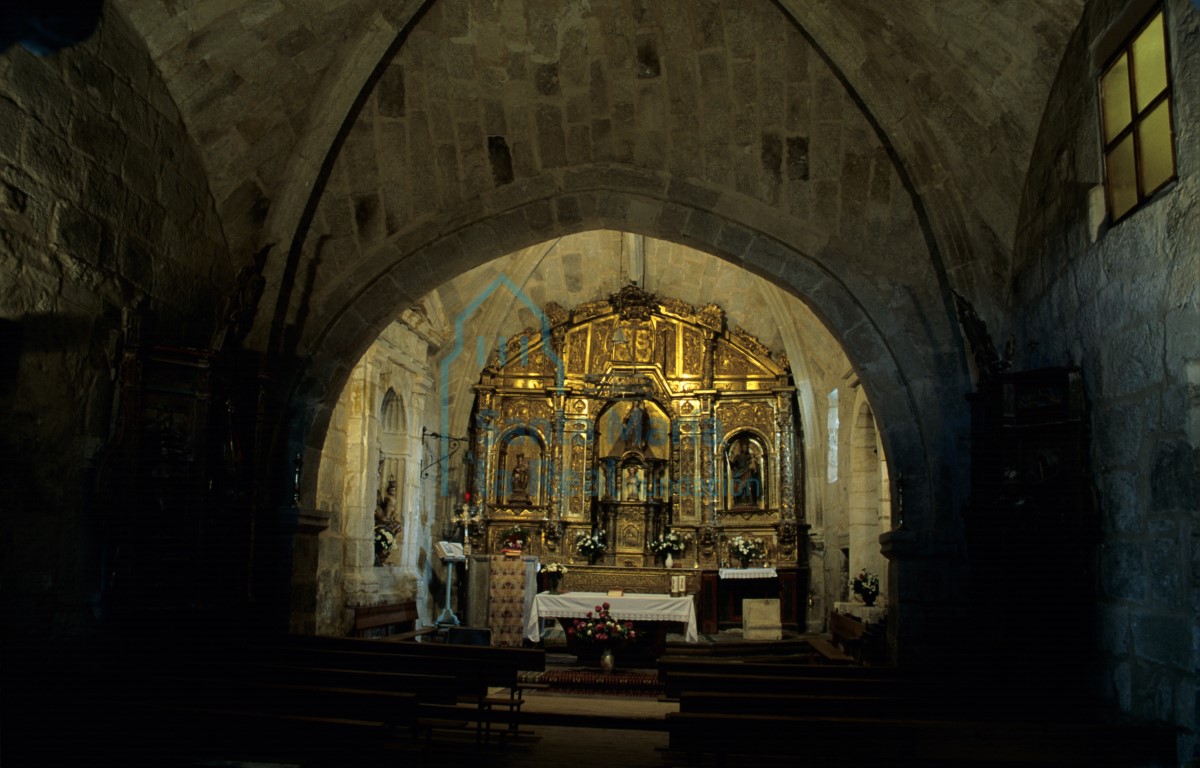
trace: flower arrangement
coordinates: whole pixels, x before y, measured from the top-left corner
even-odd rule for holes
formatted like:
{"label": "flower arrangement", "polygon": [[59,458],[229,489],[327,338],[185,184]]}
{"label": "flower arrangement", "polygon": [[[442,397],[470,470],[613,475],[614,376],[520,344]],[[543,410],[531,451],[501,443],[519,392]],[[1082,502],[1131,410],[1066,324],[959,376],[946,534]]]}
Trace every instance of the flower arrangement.
{"label": "flower arrangement", "polygon": [[590,558],[593,558],[603,554],[607,547],[605,534],[603,530],[592,533],[581,532],[577,535],[575,543],[577,551],[581,554]]}
{"label": "flower arrangement", "polygon": [[878,576],[864,569],[853,579],[852,588],[854,592],[862,597],[865,603],[869,605],[873,603],[880,591],[880,584]]}
{"label": "flower arrangement", "polygon": [[541,571],[544,575],[544,580],[546,588],[552,592],[558,592],[560,583],[567,572],[567,568],[559,562],[553,562],[541,566]]}
{"label": "flower arrangement", "polygon": [[653,541],[648,545],[652,552],[659,555],[671,554],[676,555],[682,554],[693,539],[691,534],[682,534],[672,531],[666,533],[660,538]]}
{"label": "flower arrangement", "polygon": [[605,602],[586,614],[586,618],[575,619],[573,625],[568,627],[566,633],[585,643],[604,644],[614,645],[626,641],[636,641],[637,634],[632,621],[619,621],[611,616],[609,603]]}
{"label": "flower arrangement", "polygon": [[501,531],[500,535],[501,547],[505,549],[522,549],[529,538],[529,530],[521,526],[512,526]]}
{"label": "flower arrangement", "polygon": [[729,542],[729,549],[731,556],[740,560],[743,566],[747,565],[751,560],[765,556],[765,547],[761,539],[750,539],[739,534]]}
{"label": "flower arrangement", "polygon": [[383,561],[387,556],[395,545],[395,536],[391,530],[384,526],[376,526],[374,529],[374,545],[375,555],[378,561]]}

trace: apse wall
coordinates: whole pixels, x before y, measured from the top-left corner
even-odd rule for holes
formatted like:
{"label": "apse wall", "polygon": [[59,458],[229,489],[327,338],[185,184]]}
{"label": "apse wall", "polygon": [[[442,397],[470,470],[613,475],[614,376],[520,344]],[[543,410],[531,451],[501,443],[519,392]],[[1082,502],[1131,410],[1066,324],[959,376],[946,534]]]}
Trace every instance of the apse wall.
{"label": "apse wall", "polygon": [[1014,286],[1018,368],[1072,365],[1080,366],[1091,411],[1093,474],[1103,521],[1098,587],[1105,665],[1100,683],[1107,698],[1141,718],[1171,721],[1189,729],[1181,748],[1181,760],[1195,756],[1196,669],[1200,656],[1200,559],[1200,313],[1200,138],[1195,129],[1200,119],[1200,15],[1188,1],[1166,2],[1174,91],[1178,180],[1145,208],[1113,226],[1104,221],[1097,92],[1088,49],[1124,8],[1117,4],[1091,4],[1068,49],[1047,110],[1027,186]]}
{"label": "apse wall", "polygon": [[5,358],[0,386],[0,411],[5,449],[0,471],[1,520],[5,631],[70,632],[82,631],[101,609],[105,585],[100,542],[102,530],[96,484],[103,448],[115,439],[114,379],[120,355],[139,325],[142,341],[168,340],[176,346],[209,346],[232,274],[203,173],[175,107],[138,37],[109,3],[97,33],[85,44],[40,59],[17,47],[0,56],[0,272],[7,277],[0,288],[0,324]]}

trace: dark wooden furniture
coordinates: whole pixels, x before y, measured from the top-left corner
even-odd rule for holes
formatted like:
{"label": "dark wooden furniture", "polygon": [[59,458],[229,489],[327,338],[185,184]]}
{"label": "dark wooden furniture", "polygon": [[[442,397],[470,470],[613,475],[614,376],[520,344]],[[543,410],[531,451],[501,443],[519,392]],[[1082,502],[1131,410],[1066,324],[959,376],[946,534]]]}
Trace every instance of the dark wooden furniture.
{"label": "dark wooden furniture", "polygon": [[390,640],[406,640],[437,632],[436,627],[415,628],[415,624],[419,617],[415,600],[398,603],[390,603],[354,607],[354,619],[351,631],[354,637]]}
{"label": "dark wooden furniture", "polygon": [[807,569],[792,567],[777,567],[777,579],[720,579],[718,570],[705,570],[701,572],[698,611],[699,632],[706,634],[711,634],[725,628],[742,626],[742,599],[780,599],[780,623],[785,629],[798,630],[805,625],[805,601],[801,600],[801,595],[807,595]]}
{"label": "dark wooden furniture", "polygon": [[833,644],[841,648],[844,653],[857,659],[861,658],[862,644],[865,631],[865,625],[854,617],[832,611],[830,615],[829,625]]}
{"label": "dark wooden furniture", "polygon": [[790,763],[921,766],[1002,765],[1070,765],[1131,766],[1160,761],[1170,764],[1176,739],[1172,727],[1108,722],[1100,712],[1071,705],[1067,694],[1051,692],[1033,702],[1004,678],[964,679],[957,675],[938,678],[925,674],[907,677],[894,668],[840,667],[773,662],[765,663],[664,658],[659,669],[667,694],[679,700],[679,711],[666,714],[669,742],[667,759],[692,766],[761,763],[764,756],[784,758]]}
{"label": "dark wooden furniture", "polygon": [[[264,658],[289,664],[301,664],[310,669],[376,674],[423,675],[437,678],[426,682],[413,677],[409,684],[441,685],[454,699],[433,702],[438,705],[463,703],[475,708],[474,714],[453,706],[424,707],[424,714],[446,720],[470,720],[476,724],[479,741],[490,742],[493,724],[507,725],[507,734],[517,733],[525,686],[520,682],[520,672],[545,670],[545,651],[534,648],[495,647],[472,643],[386,642],[364,639],[315,636],[293,636],[285,642],[263,647]],[[479,632],[458,633],[466,640],[478,638]],[[493,689],[504,689],[506,694],[494,695]]]}

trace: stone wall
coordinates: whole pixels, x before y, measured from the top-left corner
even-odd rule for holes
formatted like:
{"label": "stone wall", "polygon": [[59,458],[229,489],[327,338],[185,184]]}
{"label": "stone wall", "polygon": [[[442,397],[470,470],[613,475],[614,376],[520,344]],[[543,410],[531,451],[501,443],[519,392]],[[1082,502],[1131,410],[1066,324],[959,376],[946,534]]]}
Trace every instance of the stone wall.
{"label": "stone wall", "polygon": [[4,423],[0,491],[4,506],[1,531],[6,631],[81,632],[103,605],[101,546],[103,527],[95,497],[96,473],[113,433],[115,365],[133,317],[140,318],[143,341],[169,340],[174,345],[208,346],[232,273],[205,179],[176,110],[137,36],[110,6],[96,34],[82,46],[40,59],[17,47],[0,55],[0,234],[0,322],[5,360],[0,387],[0,423]]}
{"label": "stone wall", "polygon": [[1200,461],[1200,133],[1200,80],[1200,14],[1185,0],[1167,2],[1179,179],[1143,209],[1113,226],[1103,221],[1102,169],[1094,76],[1088,49],[1124,8],[1117,2],[1093,3],[1068,50],[1046,114],[1027,188],[1014,283],[1018,323],[1018,367],[1025,368],[1074,364],[1081,366],[1091,411],[1093,472],[1104,522],[1099,571],[1104,694],[1123,710],[1142,718],[1171,721],[1189,729],[1181,744],[1181,760],[1195,755],[1196,669],[1200,656],[1200,559]]}
{"label": "stone wall", "polygon": [[[421,617],[430,621],[434,611],[430,603],[428,564],[436,527],[427,496],[428,485],[420,480],[421,467],[426,459],[421,440],[421,426],[430,426],[428,403],[439,401],[432,383],[430,354],[442,341],[440,323],[431,323],[428,315],[437,313],[424,306],[403,312],[399,321],[390,325],[355,366],[334,410],[321,458],[316,496],[331,514],[329,529],[320,535],[314,627],[317,634],[346,634],[352,617],[349,607],[417,598]],[[398,514],[402,523],[395,548],[381,566],[374,565],[374,517],[378,487],[382,403],[388,391],[394,392],[404,412],[402,476],[397,477]]]}

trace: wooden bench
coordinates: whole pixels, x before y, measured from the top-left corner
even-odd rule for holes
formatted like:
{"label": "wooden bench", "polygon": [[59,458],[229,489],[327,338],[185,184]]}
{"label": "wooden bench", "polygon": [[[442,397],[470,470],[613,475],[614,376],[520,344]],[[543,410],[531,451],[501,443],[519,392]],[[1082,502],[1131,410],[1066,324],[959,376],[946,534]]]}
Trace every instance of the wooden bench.
{"label": "wooden bench", "polygon": [[354,619],[351,631],[352,636],[360,638],[371,638],[397,641],[410,639],[437,632],[436,627],[415,628],[419,615],[415,600],[396,603],[388,603],[364,606],[354,606]]}
{"label": "wooden bench", "polygon": [[716,712],[673,712],[666,715],[670,752],[686,754],[688,766],[705,765],[705,757],[718,766],[740,761],[747,765],[761,765],[763,756],[787,757],[789,763],[846,764],[879,766],[1048,765],[1109,766],[1122,768],[1161,762],[1168,765],[1174,758],[1174,736],[1170,729],[1162,726],[1103,723],[1064,723],[1052,721],[985,721],[932,718],[799,716]]}
{"label": "wooden bench", "polygon": [[854,617],[831,611],[829,625],[833,645],[840,647],[845,654],[857,660],[861,659],[862,645],[866,627],[863,623]]}
{"label": "wooden bench", "polygon": [[866,668],[857,666],[835,665],[808,663],[806,655],[783,658],[762,658],[754,657],[743,660],[733,660],[682,655],[676,656],[668,655],[660,658],[657,664],[660,676],[665,678],[676,672],[703,672],[721,674],[743,674],[751,676],[792,676],[849,678],[858,677],[901,677],[900,671],[893,667]]}
{"label": "wooden bench", "polygon": [[[463,701],[472,704],[476,710],[474,717],[479,738],[486,743],[490,741],[493,723],[507,724],[507,736],[519,732],[518,716],[524,702],[520,673],[524,671],[541,671],[545,669],[545,651],[541,649],[497,647],[482,645],[405,642],[383,643],[368,639],[295,636],[260,649],[266,659],[311,667],[381,673],[445,675],[454,678],[446,685]],[[507,695],[494,695],[491,689],[507,689]],[[456,717],[463,713],[442,712],[445,716]]]}
{"label": "wooden bench", "polygon": [[814,663],[818,662],[840,665],[856,663],[856,659],[828,640],[815,638],[805,638],[805,642],[810,649],[809,660]]}
{"label": "wooden bench", "polygon": [[896,696],[921,696],[921,684],[917,681],[901,681],[894,677],[864,677],[842,678],[826,676],[747,675],[734,673],[722,674],[695,672],[672,673],[663,683],[666,697],[677,698],[685,691],[703,691],[717,693],[740,693],[749,692],[767,694],[850,695],[869,696],[885,695]]}

